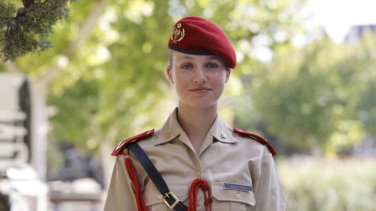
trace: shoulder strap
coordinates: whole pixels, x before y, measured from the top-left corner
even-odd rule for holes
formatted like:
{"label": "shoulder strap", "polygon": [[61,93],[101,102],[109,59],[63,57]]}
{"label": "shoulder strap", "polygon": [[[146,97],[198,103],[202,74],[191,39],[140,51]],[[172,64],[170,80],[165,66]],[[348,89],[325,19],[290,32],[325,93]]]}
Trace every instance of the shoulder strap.
{"label": "shoulder strap", "polygon": [[138,141],[146,138],[154,134],[154,129],[151,129],[137,135],[124,140],[117,145],[117,146],[111,154],[113,156],[117,156],[122,154],[124,149],[129,143]]}
{"label": "shoulder strap", "polygon": [[232,130],[236,133],[241,135],[242,136],[251,138],[260,143],[266,146],[273,156],[275,156],[277,154],[276,151],[272,145],[265,139],[260,136],[257,135],[243,130],[239,128],[235,128]]}
{"label": "shoulder strap", "polygon": [[175,209],[177,211],[186,211],[187,207],[170,191],[166,183],[147,155],[139,145],[135,142],[130,142],[127,146],[135,155],[149,175],[149,176],[162,195],[163,196],[163,200],[167,206],[171,209]]}

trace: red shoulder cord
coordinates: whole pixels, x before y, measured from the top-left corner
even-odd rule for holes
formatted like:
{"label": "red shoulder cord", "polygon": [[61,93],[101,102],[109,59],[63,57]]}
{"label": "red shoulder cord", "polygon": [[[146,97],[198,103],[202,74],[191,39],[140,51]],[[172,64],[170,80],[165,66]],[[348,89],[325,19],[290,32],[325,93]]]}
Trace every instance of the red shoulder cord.
{"label": "red shoulder cord", "polygon": [[129,156],[128,151],[129,150],[124,150],[124,153],[123,153],[125,157],[124,159],[125,165],[127,169],[129,175],[133,183],[135,190],[135,194],[138,211],[147,211],[147,210],[142,193],[138,179],[136,171],[132,162]]}
{"label": "red shoulder cord", "polygon": [[[188,210],[186,211],[196,211],[197,207],[197,198],[198,188],[201,188],[204,192],[204,202],[206,211],[211,211],[212,209],[211,208],[212,200],[209,186],[205,180],[201,178],[197,178],[199,179],[194,180],[191,185],[189,191],[189,203]],[[124,161],[129,175],[133,183],[135,190],[135,194],[138,211],[147,211],[147,210],[142,193],[138,179],[136,171],[127,151],[124,150]]]}
{"label": "red shoulder cord", "polygon": [[211,199],[210,189],[206,181],[205,180],[201,178],[197,178],[197,179],[193,181],[190,187],[189,192],[189,202],[188,211],[196,211],[197,209],[197,198],[198,188],[201,188],[204,192],[204,202],[206,211],[211,211],[212,197]]}

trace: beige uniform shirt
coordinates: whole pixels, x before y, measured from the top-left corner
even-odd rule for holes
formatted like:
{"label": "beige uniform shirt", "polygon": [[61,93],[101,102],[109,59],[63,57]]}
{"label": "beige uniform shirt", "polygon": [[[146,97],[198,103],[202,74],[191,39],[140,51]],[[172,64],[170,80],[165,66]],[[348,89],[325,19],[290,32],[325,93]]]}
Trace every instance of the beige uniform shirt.
{"label": "beige uniform shirt", "polygon": [[[204,178],[210,186],[212,197],[212,211],[286,211],[286,204],[273,158],[266,146],[250,138],[240,136],[227,127],[223,120],[218,117],[209,131],[199,152],[196,153],[185,133],[180,126],[176,118],[176,111],[174,111],[161,129],[157,130],[151,137],[137,142],[147,154],[166,182],[170,190],[188,207],[188,192],[191,182],[198,178]],[[116,160],[105,205],[105,211],[137,211],[133,188],[124,163],[124,155],[119,155]],[[166,211],[170,210],[162,200],[162,196],[136,158],[131,154],[131,158],[135,166],[142,189],[145,202],[149,211]],[[203,193],[199,190],[197,210],[205,210]]]}

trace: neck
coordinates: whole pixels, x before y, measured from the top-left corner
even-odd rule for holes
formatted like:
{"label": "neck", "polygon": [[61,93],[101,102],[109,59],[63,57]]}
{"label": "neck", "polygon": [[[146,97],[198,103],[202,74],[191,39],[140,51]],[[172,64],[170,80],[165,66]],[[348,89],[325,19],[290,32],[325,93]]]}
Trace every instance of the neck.
{"label": "neck", "polygon": [[177,116],[179,122],[181,126],[187,135],[193,146],[197,152],[198,152],[210,128],[218,115],[217,108],[213,107],[204,109],[188,108],[187,107],[179,106]]}

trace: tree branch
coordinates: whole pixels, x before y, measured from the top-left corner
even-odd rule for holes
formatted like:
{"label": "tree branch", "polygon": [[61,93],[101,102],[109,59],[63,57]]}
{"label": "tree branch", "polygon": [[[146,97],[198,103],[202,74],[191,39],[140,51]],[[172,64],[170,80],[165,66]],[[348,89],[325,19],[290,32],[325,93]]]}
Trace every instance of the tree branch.
{"label": "tree branch", "polygon": [[[80,44],[84,42],[90,34],[90,33],[95,26],[99,18],[103,12],[108,1],[109,0],[97,0],[97,2],[92,10],[90,14],[83,23],[77,36],[75,40],[72,41],[68,47],[64,52],[64,55],[68,57],[68,58],[72,58],[75,55]],[[49,84],[50,83],[55,79],[58,74],[62,70],[55,65],[50,67],[46,73],[40,77],[37,81],[40,82]]]}
{"label": "tree branch", "polygon": [[97,23],[97,22],[99,18],[103,12],[106,4],[109,0],[97,0],[96,6],[95,7],[92,11],[91,13],[85,21],[80,29],[80,31],[77,38],[70,45],[67,49],[65,54],[69,57],[73,56],[76,52],[81,43],[83,43],[89,35],[91,31]]}
{"label": "tree branch", "polygon": [[18,73],[22,73],[22,71],[20,69],[14,62],[10,61],[7,61],[3,63],[6,68],[9,71],[7,72]]}

